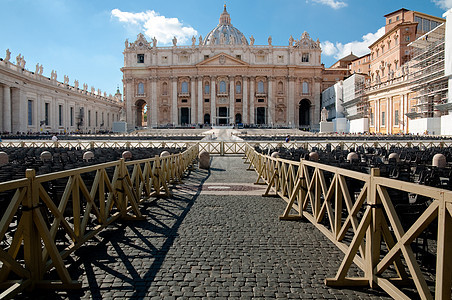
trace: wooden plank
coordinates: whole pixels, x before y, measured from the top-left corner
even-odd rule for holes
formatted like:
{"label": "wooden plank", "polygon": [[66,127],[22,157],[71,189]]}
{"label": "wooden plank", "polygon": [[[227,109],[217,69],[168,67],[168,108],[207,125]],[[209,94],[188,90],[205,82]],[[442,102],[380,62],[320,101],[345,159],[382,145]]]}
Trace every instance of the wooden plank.
{"label": "wooden plank", "polygon": [[446,207],[444,199],[439,206],[437,250],[436,273],[436,282],[435,287],[436,299],[451,299],[452,270],[452,258],[450,254],[452,247],[452,216],[450,213],[450,207]]}
{"label": "wooden plank", "polygon": [[71,283],[72,280],[67,269],[64,264],[59,252],[47,228],[44,220],[39,210],[35,210],[33,213],[33,219],[36,226],[39,232],[40,236],[46,247],[53,262],[55,268],[61,280],[65,283]]}

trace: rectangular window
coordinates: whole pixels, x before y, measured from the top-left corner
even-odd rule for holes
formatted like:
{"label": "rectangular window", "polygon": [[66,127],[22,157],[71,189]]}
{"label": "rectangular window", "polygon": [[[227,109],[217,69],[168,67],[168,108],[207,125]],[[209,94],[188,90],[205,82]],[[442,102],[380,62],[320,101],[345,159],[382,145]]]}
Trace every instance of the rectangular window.
{"label": "rectangular window", "polygon": [[430,31],[430,21],[427,19],[423,19],[423,31],[425,32]]}
{"label": "rectangular window", "polygon": [[50,120],[49,121],[50,113],[50,103],[45,103],[45,125],[48,126],[49,126]]}
{"label": "rectangular window", "polygon": [[91,110],[88,110],[88,126],[91,126]]}
{"label": "rectangular window", "polygon": [[137,63],[144,63],[144,54],[137,54]]}
{"label": "rectangular window", "polygon": [[209,94],[210,92],[210,85],[206,84],[204,88],[204,94]]}
{"label": "rectangular window", "polygon": [[188,103],[188,100],[186,99],[182,99],[181,102],[184,103]]}
{"label": "rectangular window", "polygon": [[239,103],[241,102],[241,99],[236,99],[236,102]]}
{"label": "rectangular window", "polygon": [[95,115],[95,125],[97,128],[98,124],[98,113],[96,110]]}
{"label": "rectangular window", "polygon": [[409,42],[410,40],[410,36],[406,36],[405,39],[406,42]]}
{"label": "rectangular window", "polygon": [[204,102],[207,103],[211,100],[209,99],[204,99]]}
{"label": "rectangular window", "polygon": [[399,125],[399,110],[395,110],[394,113],[394,125],[397,125],[395,126]]}
{"label": "rectangular window", "polygon": [[374,113],[375,112],[371,111],[370,116],[370,120],[371,126],[374,126]]}
{"label": "rectangular window", "polygon": [[32,100],[28,100],[28,125],[33,125],[33,102]]}
{"label": "rectangular window", "polygon": [[265,102],[265,100],[263,99],[258,99],[258,102],[261,103]]}
{"label": "rectangular window", "polygon": [[72,107],[70,107],[70,126],[74,126],[74,108]]}
{"label": "rectangular window", "polygon": [[303,53],[302,56],[302,62],[309,62],[309,53]]}
{"label": "rectangular window", "polygon": [[385,126],[385,112],[382,112],[381,115],[381,125],[384,126]]}
{"label": "rectangular window", "polygon": [[59,126],[63,126],[63,105],[59,105],[58,108],[58,117],[59,123],[58,121]]}

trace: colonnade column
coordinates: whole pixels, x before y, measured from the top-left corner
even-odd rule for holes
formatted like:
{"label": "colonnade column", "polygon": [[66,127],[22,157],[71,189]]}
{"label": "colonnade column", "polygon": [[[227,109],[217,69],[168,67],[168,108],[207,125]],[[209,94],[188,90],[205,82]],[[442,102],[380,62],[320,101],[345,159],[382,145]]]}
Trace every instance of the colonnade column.
{"label": "colonnade column", "polygon": [[202,124],[204,123],[203,116],[203,91],[202,87],[203,83],[203,79],[202,76],[198,76],[198,123]]}
{"label": "colonnade column", "polygon": [[250,117],[249,124],[255,124],[255,119],[254,115],[255,111],[254,106],[255,88],[255,77],[250,77],[250,115],[249,113]]}
{"label": "colonnade column", "polygon": [[[158,114],[157,95],[157,79],[156,77],[152,77],[151,80],[151,125],[154,126],[158,126],[159,122],[158,118]],[[148,113],[148,118],[149,116],[149,111]]]}
{"label": "colonnade column", "polygon": [[3,91],[3,129],[4,131],[11,132],[11,91],[9,86],[5,85],[4,84]]}
{"label": "colonnade column", "polygon": [[235,124],[235,91],[234,76],[230,76],[229,78],[230,82],[230,98],[229,119],[229,123],[233,124],[234,122]]}
{"label": "colonnade column", "polygon": [[287,120],[289,125],[295,126],[295,98],[295,94],[294,96],[295,90],[295,77],[293,76],[289,76],[288,81],[289,79],[288,90],[289,88],[288,95],[288,103]]}
{"label": "colonnade column", "polygon": [[171,119],[173,125],[178,125],[178,114],[177,95],[177,77],[172,77],[172,100]]}
{"label": "colonnade column", "polygon": [[267,96],[268,102],[268,111],[267,115],[268,115],[267,125],[273,125],[273,112],[274,108],[273,99],[273,83],[274,79],[271,75],[269,78],[268,76],[268,98]]}
{"label": "colonnade column", "polygon": [[191,87],[190,88],[190,93],[191,97],[190,102],[190,115],[191,113],[190,119],[190,123],[192,124],[196,124],[196,108],[195,104],[196,104],[195,92],[196,88],[195,85],[195,81],[196,77],[192,76],[190,78]]}
{"label": "colonnade column", "polygon": [[213,76],[211,78],[211,97],[210,101],[211,105],[211,124],[216,125],[216,78],[217,77]]}
{"label": "colonnade column", "polygon": [[248,77],[244,76],[242,78],[243,91],[242,92],[243,97],[242,102],[243,100],[242,107],[242,121],[244,124],[248,124],[249,123],[248,114]]}

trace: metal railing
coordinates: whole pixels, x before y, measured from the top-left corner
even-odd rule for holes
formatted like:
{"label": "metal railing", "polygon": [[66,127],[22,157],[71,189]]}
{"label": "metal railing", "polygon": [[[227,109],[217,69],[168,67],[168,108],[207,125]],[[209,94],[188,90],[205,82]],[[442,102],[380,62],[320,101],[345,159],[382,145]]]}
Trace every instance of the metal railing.
{"label": "metal railing", "polygon": [[[332,286],[362,286],[379,287],[395,299],[411,299],[403,287],[407,284],[414,286],[415,293],[422,299],[451,299],[452,271],[452,257],[450,253],[452,246],[452,191],[445,190],[386,178],[379,177],[379,169],[373,169],[370,175],[304,160],[297,162],[266,156],[258,153],[248,144],[246,150],[246,161],[258,174],[257,184],[262,180],[268,185],[264,196],[276,195],[287,201],[287,206],[280,219],[307,219],[337,246],[345,255],[335,277],[325,279],[326,284]],[[401,193],[411,193],[431,199],[429,205],[409,225],[404,227],[390,195],[396,195]],[[412,243],[423,234],[423,239],[432,227],[434,232],[429,234],[436,243],[434,250],[436,276],[433,275],[434,286],[427,284],[431,279],[428,273],[423,271],[412,249]],[[352,262],[364,272],[362,277],[348,278],[347,274]]]}
{"label": "metal railing", "polygon": [[[37,176],[32,168],[26,171],[26,178],[7,182],[0,183],[1,196],[10,197],[10,201],[0,220],[0,286],[5,290],[0,296],[8,298],[27,288],[57,286],[61,288],[78,288],[82,285],[72,279],[64,262],[65,258],[104,228],[119,218],[126,219],[143,219],[139,209],[139,204],[150,197],[169,196],[170,192],[168,186],[170,182],[179,182],[184,173],[198,155],[198,146],[194,145],[182,153],[161,157],[131,161],[122,160],[60,172]],[[47,280],[48,273],[55,269],[58,277],[54,280]]]}

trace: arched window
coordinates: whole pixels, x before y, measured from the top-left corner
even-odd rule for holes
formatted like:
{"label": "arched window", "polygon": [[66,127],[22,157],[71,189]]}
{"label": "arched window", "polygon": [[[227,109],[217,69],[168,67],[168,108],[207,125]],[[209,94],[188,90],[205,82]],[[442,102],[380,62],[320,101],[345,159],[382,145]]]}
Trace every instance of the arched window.
{"label": "arched window", "polygon": [[188,93],[188,82],[185,82],[185,81],[181,83],[181,92],[184,93]]}
{"label": "arched window", "polygon": [[302,84],[302,93],[305,94],[309,94],[309,86],[308,82],[304,81]]}
{"label": "arched window", "polygon": [[210,84],[207,82],[205,82],[204,89],[204,94],[209,94],[210,92]]}
{"label": "arched window", "polygon": [[264,83],[263,81],[259,81],[258,84],[258,91],[256,92],[260,93],[264,93]]}
{"label": "arched window", "polygon": [[144,93],[144,83],[138,83],[138,93],[139,95],[143,95]]}
{"label": "arched window", "polygon": [[242,83],[238,82],[236,84],[236,92],[237,94],[241,94],[241,84]]}
{"label": "arched window", "polygon": [[224,81],[220,81],[219,90],[220,93],[226,93],[226,82]]}

